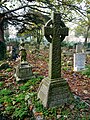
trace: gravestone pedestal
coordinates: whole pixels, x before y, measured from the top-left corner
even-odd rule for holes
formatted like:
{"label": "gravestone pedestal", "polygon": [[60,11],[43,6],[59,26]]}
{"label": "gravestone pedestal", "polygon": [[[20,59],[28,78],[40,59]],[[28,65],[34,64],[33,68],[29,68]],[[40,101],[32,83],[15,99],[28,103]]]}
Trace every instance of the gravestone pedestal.
{"label": "gravestone pedestal", "polygon": [[29,62],[23,61],[25,62],[21,62],[16,68],[16,74],[15,72],[16,81],[27,80],[31,78],[32,76],[32,67],[27,63]]}
{"label": "gravestone pedestal", "polygon": [[71,95],[70,89],[67,82],[62,78],[54,79],[46,78],[44,79],[43,79],[40,85],[38,93],[38,98],[40,98],[40,101],[41,99],[43,105],[45,106],[43,107],[53,107],[61,105],[63,105],[68,102],[72,100],[73,98],[72,93]]}

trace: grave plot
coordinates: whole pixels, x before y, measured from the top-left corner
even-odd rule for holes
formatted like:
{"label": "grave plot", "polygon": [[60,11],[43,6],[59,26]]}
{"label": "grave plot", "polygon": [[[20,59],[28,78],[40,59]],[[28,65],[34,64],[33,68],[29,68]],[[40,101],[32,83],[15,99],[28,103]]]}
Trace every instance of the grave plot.
{"label": "grave plot", "polygon": [[[46,120],[51,119],[73,119],[77,118],[84,119],[84,118],[88,120],[90,116],[90,107],[89,108],[86,104],[87,102],[90,106],[89,97],[90,98],[89,94],[90,88],[90,78],[88,78],[78,72],[74,72],[72,69],[62,70],[61,69],[63,77],[68,81],[66,82],[68,82],[72,92],[75,94],[76,100],[77,101],[73,101],[69,104],[66,104],[62,106],[54,108],[48,109],[44,108],[40,101],[37,98],[37,91],[40,83],[43,78],[44,77],[40,77],[41,75],[46,76],[47,76],[48,66],[48,61],[46,60],[48,56],[48,50],[46,51],[42,50],[41,52],[40,50],[40,55],[38,58],[36,56],[38,55],[34,54],[28,54],[28,59],[30,63],[34,66],[33,71],[37,73],[36,78],[31,79],[26,82],[19,84],[16,81],[14,76],[13,76],[15,72],[14,69],[14,67],[18,65],[19,61],[9,61],[8,63],[10,67],[10,68],[0,70],[0,110],[2,115],[2,113],[4,114],[0,117],[4,117],[13,120],[13,116],[16,119],[20,119],[25,118],[26,120],[32,118],[33,116],[30,116],[30,112],[31,114],[33,110],[34,112],[34,116],[43,118],[42,117],[46,119]],[[62,59],[65,63],[66,60],[66,57],[62,57],[64,58]],[[70,57],[68,57],[68,60],[70,60]],[[35,69],[35,64],[36,66],[37,69]],[[37,58],[37,62],[36,61],[35,57],[36,58]],[[0,64],[1,65],[4,62],[0,63]],[[86,102],[86,103],[84,102],[85,100]],[[23,114],[20,113],[24,112],[23,113]],[[32,99],[32,104],[31,102]],[[44,69],[44,73],[43,71]],[[35,107],[35,111],[34,109]]]}

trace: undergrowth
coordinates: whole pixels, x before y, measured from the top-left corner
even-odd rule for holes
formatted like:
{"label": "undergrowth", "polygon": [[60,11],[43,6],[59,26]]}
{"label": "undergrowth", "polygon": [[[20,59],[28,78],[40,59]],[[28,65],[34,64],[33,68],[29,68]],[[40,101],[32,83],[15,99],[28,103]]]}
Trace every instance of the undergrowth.
{"label": "undergrowth", "polygon": [[[24,83],[17,83],[16,86],[19,86],[15,88],[14,93],[12,88],[12,90],[8,88],[3,88],[0,92],[0,105],[2,105],[2,110],[0,107],[0,114],[6,115],[6,114],[12,118],[12,120],[23,120],[28,117],[29,118],[31,118],[32,117],[30,113],[30,106],[32,105],[34,108],[36,112],[42,113],[43,117],[47,120],[90,120],[90,112],[88,106],[83,102],[79,100],[81,99],[75,99],[74,101],[70,101],[70,103],[64,104],[66,105],[56,107],[48,108],[43,107],[42,103],[41,102],[37,97],[37,90],[41,81],[43,78],[44,77],[40,76],[37,78],[33,78],[29,80]],[[4,85],[2,81],[1,86],[3,86]]]}

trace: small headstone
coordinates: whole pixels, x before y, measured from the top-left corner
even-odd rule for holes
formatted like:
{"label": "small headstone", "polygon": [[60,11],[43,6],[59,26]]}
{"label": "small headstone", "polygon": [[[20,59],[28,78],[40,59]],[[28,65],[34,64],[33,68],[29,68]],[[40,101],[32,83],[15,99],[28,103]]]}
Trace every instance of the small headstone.
{"label": "small headstone", "polygon": [[22,44],[24,45],[22,45],[20,50],[21,54],[21,60],[20,64],[16,67],[16,74],[15,72],[16,81],[27,80],[29,80],[32,76],[32,69],[31,64],[30,66],[26,60],[26,56],[27,54],[25,49],[24,46],[25,43]]}
{"label": "small headstone", "polygon": [[83,49],[83,45],[81,44],[77,44],[76,47],[76,53],[81,53]]}
{"label": "small headstone", "polygon": [[74,56],[74,71],[79,71],[85,69],[86,56],[86,54],[84,53],[75,53]]}
{"label": "small headstone", "polygon": [[11,47],[7,46],[7,51],[11,51],[10,50],[9,48]]}
{"label": "small headstone", "polygon": [[90,41],[88,44],[87,42],[87,46],[90,50]]}
{"label": "small headstone", "polygon": [[12,51],[12,46],[10,45],[11,46],[7,45],[7,51]]}
{"label": "small headstone", "polygon": [[86,50],[86,54],[89,54],[90,56],[90,43],[87,43]]}

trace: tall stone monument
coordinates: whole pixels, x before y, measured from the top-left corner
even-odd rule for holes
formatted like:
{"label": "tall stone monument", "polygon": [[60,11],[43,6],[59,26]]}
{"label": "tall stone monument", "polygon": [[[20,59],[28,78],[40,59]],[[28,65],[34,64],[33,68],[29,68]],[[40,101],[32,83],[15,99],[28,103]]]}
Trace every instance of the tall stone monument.
{"label": "tall stone monument", "polygon": [[39,87],[38,92],[38,97],[42,102],[45,108],[46,107],[52,107],[64,104],[71,100],[73,97],[70,91],[70,89],[68,83],[62,78],[61,77],[61,43],[68,34],[68,29],[65,25],[63,21],[61,21],[61,18],[60,13],[54,13],[53,12],[52,17],[46,24],[44,28],[44,34],[47,39],[50,43],[50,47],[49,62],[49,75],[48,77],[43,79]]}
{"label": "tall stone monument", "polygon": [[29,65],[26,58],[27,56],[26,50],[24,44],[25,46],[24,40],[21,44],[20,49],[20,54],[21,60],[17,67],[16,68],[16,74],[15,72],[16,81],[29,80],[32,76],[32,69],[31,65]]}

